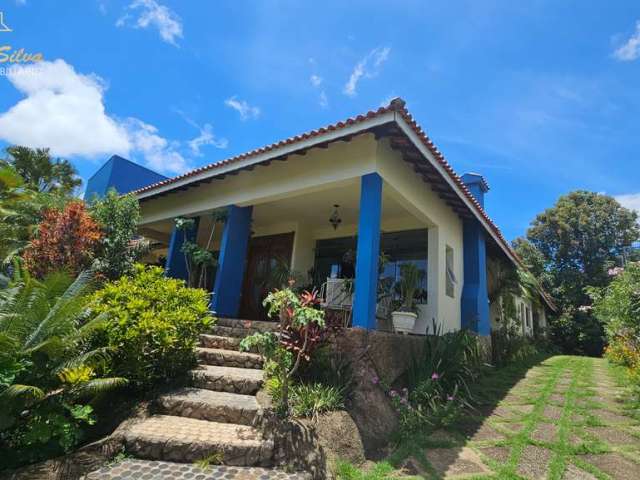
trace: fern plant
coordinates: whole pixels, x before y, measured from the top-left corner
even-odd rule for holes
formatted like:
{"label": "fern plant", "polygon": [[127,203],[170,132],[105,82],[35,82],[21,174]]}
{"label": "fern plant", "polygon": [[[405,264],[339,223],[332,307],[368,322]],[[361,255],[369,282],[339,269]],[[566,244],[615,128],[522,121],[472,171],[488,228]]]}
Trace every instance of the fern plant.
{"label": "fern plant", "polygon": [[[104,320],[99,316],[88,320],[86,307],[89,300],[88,295],[93,288],[93,279],[89,273],[81,273],[75,280],[66,273],[55,272],[38,281],[23,270],[18,269],[9,287],[0,291],[0,406],[0,451],[7,449],[23,452],[27,457],[25,461],[35,460],[50,450],[52,454],[70,449],[81,440],[82,426],[94,422],[91,407],[87,404],[97,395],[125,384],[125,378],[103,378],[99,375],[100,365],[108,359],[105,350],[88,348],[87,338]],[[9,456],[0,455],[9,460]]]}

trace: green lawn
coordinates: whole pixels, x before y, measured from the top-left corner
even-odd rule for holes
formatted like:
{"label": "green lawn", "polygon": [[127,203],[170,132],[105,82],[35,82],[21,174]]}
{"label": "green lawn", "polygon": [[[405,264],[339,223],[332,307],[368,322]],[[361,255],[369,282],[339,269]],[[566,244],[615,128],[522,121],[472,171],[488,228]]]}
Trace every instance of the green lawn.
{"label": "green lawn", "polygon": [[342,464],[338,469],[338,478],[372,480],[403,477],[431,478],[508,479],[640,479],[640,424],[637,410],[629,403],[625,389],[618,384],[624,380],[605,360],[572,356],[554,356],[547,359],[500,369],[484,375],[474,388],[478,405],[476,409],[463,415],[460,421],[446,429],[416,437],[400,445],[387,460],[363,470]]}

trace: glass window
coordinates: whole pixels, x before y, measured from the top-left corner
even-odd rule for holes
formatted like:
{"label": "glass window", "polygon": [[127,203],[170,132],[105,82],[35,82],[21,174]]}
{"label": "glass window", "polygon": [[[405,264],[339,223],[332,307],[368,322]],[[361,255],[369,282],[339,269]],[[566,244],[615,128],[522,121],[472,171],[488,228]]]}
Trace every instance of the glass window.
{"label": "glass window", "polygon": [[454,299],[455,293],[455,286],[457,282],[456,277],[454,271],[454,251],[450,246],[446,246],[446,295]]}
{"label": "glass window", "polygon": [[[381,252],[384,252],[386,261],[380,272],[380,288],[391,289],[394,283],[400,279],[400,266],[405,263],[412,263],[422,270],[427,271],[428,233],[426,229],[385,233],[381,234]],[[316,257],[314,271],[314,283],[318,286],[326,282],[327,278],[353,278],[355,274],[355,262],[357,241],[357,237],[344,237],[332,239],[320,240],[316,241]],[[427,281],[425,275],[421,285],[418,300],[423,304],[426,300]]]}

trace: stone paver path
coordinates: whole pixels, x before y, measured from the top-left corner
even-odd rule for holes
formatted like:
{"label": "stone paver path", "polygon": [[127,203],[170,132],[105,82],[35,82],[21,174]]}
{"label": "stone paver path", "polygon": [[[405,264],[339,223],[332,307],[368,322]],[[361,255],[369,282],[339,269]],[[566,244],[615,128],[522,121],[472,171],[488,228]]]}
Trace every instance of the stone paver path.
{"label": "stone paver path", "polygon": [[489,392],[480,407],[466,416],[463,423],[449,430],[449,437],[443,446],[443,432],[426,440],[432,444],[425,451],[413,455],[410,462],[421,465],[420,474],[422,478],[471,479],[590,480],[640,480],[640,413],[625,407],[625,390],[615,383],[604,360],[583,357],[555,356],[523,372],[497,372],[496,378],[478,388]]}
{"label": "stone paver path", "polygon": [[132,459],[128,459],[111,466],[106,467],[90,474],[86,480],[164,480],[168,479],[177,480],[296,480],[304,480],[306,476],[299,474],[293,474],[262,468],[242,468],[212,465],[204,466],[157,461],[144,461]]}
{"label": "stone paver path", "polygon": [[233,480],[274,479],[291,480],[309,478],[307,474],[291,474],[261,467],[271,466],[274,446],[273,441],[256,428],[262,415],[262,410],[255,396],[263,384],[262,357],[256,353],[238,351],[241,338],[254,332],[273,329],[275,324],[268,322],[249,322],[221,318],[212,331],[200,337],[200,345],[196,352],[201,365],[190,373],[192,385],[160,396],[156,402],[156,414],[123,427],[121,437],[127,454],[138,458],[114,463],[88,475],[86,479],[141,480],[188,479],[207,480],[216,478]]}

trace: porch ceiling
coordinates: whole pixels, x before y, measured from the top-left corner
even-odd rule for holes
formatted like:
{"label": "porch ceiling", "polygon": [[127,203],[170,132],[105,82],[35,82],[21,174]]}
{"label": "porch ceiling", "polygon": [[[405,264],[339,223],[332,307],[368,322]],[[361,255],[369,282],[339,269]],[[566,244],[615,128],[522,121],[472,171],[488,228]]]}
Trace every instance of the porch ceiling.
{"label": "porch ceiling", "polygon": [[[314,228],[323,228],[329,226],[329,219],[334,209],[335,204],[339,204],[339,213],[342,220],[342,225],[353,225],[358,223],[360,195],[360,183],[356,179],[328,189],[291,197],[254,206],[253,219],[254,226],[263,228],[276,224],[287,222],[303,222]],[[390,195],[387,189],[383,185],[382,212],[382,219],[392,219],[411,217],[410,213]]]}

